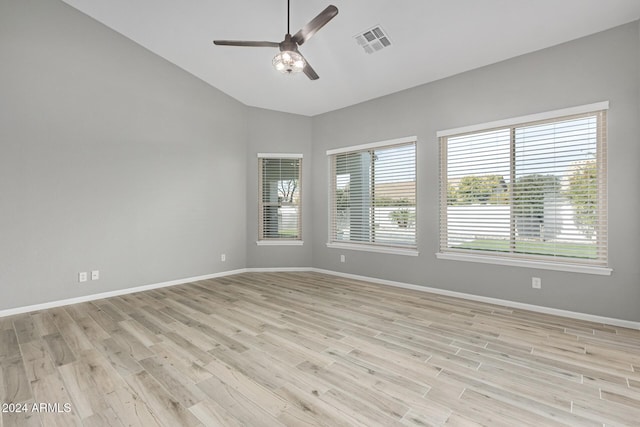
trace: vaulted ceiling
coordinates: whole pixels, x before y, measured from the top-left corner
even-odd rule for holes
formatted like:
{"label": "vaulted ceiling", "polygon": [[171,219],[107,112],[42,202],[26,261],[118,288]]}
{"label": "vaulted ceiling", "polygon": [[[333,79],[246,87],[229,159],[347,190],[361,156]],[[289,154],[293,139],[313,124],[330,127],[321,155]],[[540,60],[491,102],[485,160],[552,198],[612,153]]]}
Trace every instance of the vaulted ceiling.
{"label": "vaulted ceiling", "polygon": [[[578,38],[640,19],[640,0],[295,0],[291,0],[291,33],[295,32],[332,2],[340,13],[299,49],[321,77],[312,82],[304,74],[282,75],[273,69],[271,61],[278,49],[265,48],[213,46],[212,39],[282,41],[287,28],[287,0],[92,0],[62,0],[247,105],[312,116],[337,109]],[[391,45],[369,55],[356,41],[355,36],[379,25],[388,35]]]}

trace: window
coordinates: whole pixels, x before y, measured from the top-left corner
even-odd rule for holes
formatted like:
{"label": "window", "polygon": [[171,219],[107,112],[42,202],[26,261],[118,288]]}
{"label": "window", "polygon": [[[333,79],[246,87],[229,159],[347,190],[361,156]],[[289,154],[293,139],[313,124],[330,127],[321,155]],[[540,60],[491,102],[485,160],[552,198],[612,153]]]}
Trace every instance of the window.
{"label": "window", "polygon": [[301,183],[302,155],[296,154],[262,154],[258,155],[259,165],[259,233],[258,244],[302,244],[301,213]]}
{"label": "window", "polygon": [[330,161],[330,233],[328,246],[377,251],[413,255],[417,255],[416,232],[417,217],[416,192],[416,137],[326,151]]}
{"label": "window", "polygon": [[[479,126],[439,132],[441,152],[441,201],[440,258],[465,259],[463,255],[480,256],[512,260],[512,264],[564,270],[609,274],[607,255],[606,136],[606,110],[609,106],[606,102]],[[518,261],[539,262],[537,266]],[[490,262],[479,258],[466,258],[482,262]]]}

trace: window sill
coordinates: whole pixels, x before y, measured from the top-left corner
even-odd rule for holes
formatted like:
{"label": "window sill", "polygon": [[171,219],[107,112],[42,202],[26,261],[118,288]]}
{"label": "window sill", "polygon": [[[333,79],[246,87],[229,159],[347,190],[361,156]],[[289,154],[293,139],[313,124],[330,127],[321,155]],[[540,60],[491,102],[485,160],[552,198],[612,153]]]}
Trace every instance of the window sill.
{"label": "window sill", "polygon": [[456,253],[436,253],[436,257],[439,259],[461,261],[482,263],[502,265],[542,269],[589,274],[610,276],[613,270],[611,268],[595,266],[572,264],[551,262],[515,259],[492,256],[464,254]]}
{"label": "window sill", "polygon": [[259,240],[255,242],[257,246],[302,246],[304,242],[301,240]]}
{"label": "window sill", "polygon": [[409,249],[394,247],[388,247],[360,244],[338,243],[332,242],[325,245],[329,248],[343,249],[350,250],[363,251],[389,254],[409,256],[418,256],[420,252],[416,249]]}

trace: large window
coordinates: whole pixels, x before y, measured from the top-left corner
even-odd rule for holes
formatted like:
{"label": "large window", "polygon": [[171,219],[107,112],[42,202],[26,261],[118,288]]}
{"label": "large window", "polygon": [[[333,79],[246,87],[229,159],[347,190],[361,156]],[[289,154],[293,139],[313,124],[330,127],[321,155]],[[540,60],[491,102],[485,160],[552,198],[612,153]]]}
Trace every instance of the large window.
{"label": "large window", "polygon": [[350,245],[348,247],[416,255],[416,234],[417,216],[416,193],[416,137],[363,145],[327,151],[330,161],[330,227],[329,246]]}
{"label": "large window", "polygon": [[292,154],[258,154],[259,166],[259,233],[258,244],[302,244],[301,206],[301,183],[302,155]]}
{"label": "large window", "polygon": [[487,256],[514,260],[538,262],[552,268],[591,272],[589,268],[582,269],[560,268],[559,264],[598,267],[607,267],[606,122],[607,102],[468,128],[439,132],[441,151],[441,229],[440,254],[458,255]]}

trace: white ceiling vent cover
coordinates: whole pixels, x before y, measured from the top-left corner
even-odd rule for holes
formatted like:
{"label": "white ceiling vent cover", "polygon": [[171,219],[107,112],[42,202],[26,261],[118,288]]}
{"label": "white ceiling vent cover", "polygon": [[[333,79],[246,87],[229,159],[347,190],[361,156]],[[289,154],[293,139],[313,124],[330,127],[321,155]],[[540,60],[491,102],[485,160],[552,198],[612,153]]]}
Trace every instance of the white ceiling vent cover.
{"label": "white ceiling vent cover", "polygon": [[359,46],[361,46],[368,55],[379,51],[387,47],[391,46],[391,41],[385,32],[379,24],[358,34],[354,37]]}

